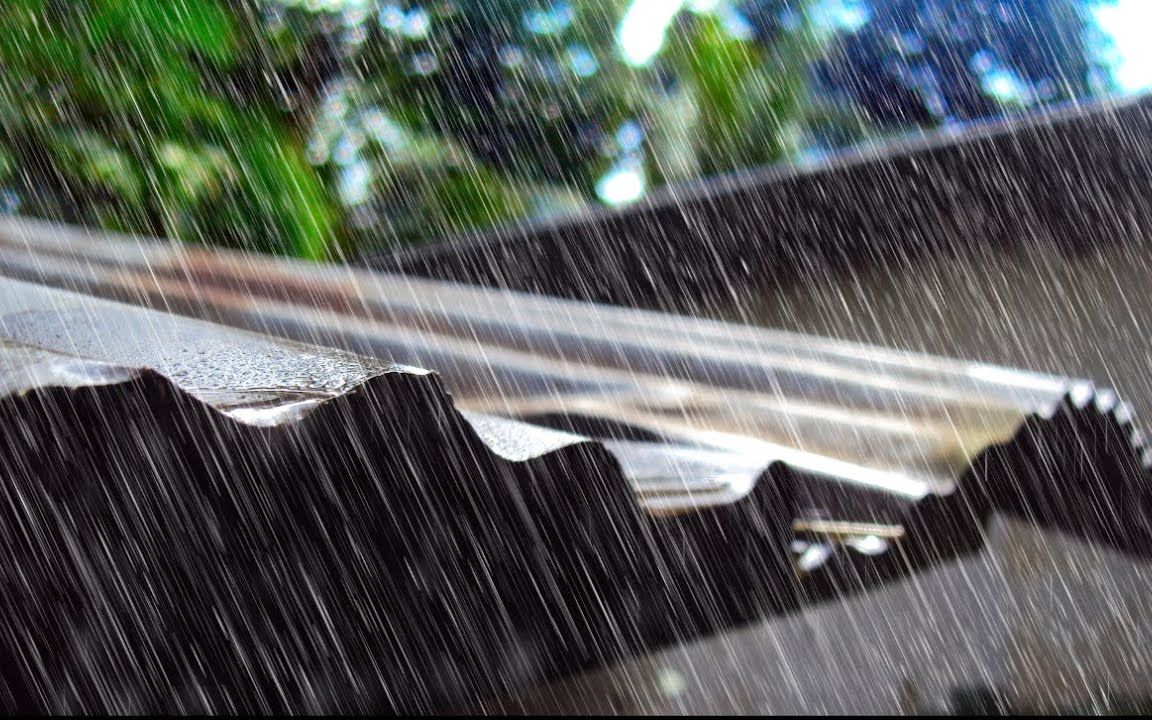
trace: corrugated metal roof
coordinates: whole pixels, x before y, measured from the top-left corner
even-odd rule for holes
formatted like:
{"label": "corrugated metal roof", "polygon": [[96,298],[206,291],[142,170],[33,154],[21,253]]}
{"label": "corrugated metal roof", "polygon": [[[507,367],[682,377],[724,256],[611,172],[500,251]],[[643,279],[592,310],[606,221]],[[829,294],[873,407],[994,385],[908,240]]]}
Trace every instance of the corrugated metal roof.
{"label": "corrugated metal roof", "polygon": [[603,449],[567,435],[494,421],[470,424],[454,410],[434,375],[25,283],[1,282],[5,398],[0,403],[4,492],[4,683],[11,705],[53,711],[242,710],[418,708],[470,693],[490,693],[634,643],[633,630],[610,631],[621,611],[603,577],[629,578],[645,564],[589,545],[586,536],[641,549],[639,513],[617,468]]}
{"label": "corrugated metal roof", "polygon": [[[539,678],[857,589],[980,545],[983,521],[996,508],[1136,553],[1148,554],[1152,503],[1141,441],[1116,396],[1082,381],[739,326],[64,229],[7,219],[0,226],[0,274],[23,280],[0,280],[0,381],[5,485],[4,646],[14,660],[3,676],[11,705],[48,709],[423,709],[509,691]],[[433,367],[439,377],[390,363]]]}

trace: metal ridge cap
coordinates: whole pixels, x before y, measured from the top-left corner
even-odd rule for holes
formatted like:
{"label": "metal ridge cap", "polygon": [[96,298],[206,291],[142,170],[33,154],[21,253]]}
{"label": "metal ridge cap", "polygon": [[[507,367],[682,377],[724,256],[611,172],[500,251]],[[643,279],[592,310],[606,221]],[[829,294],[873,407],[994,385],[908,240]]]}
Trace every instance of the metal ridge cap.
{"label": "metal ridge cap", "polygon": [[151,368],[185,390],[221,408],[273,404],[280,395],[290,402],[342,392],[392,368],[388,363],[341,351],[218,325],[157,310],[0,277],[0,338],[28,347],[128,368]]}
{"label": "metal ridge cap", "polygon": [[88,359],[65,353],[23,344],[0,338],[0,402],[7,396],[20,395],[45,387],[77,387],[116,384],[133,380],[139,377],[140,369]]}

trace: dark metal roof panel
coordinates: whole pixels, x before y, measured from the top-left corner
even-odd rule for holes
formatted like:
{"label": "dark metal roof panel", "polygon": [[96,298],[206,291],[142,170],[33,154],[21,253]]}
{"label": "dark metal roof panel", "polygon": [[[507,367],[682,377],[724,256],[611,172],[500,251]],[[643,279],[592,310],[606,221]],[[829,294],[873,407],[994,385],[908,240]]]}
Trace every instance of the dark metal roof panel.
{"label": "dark metal roof panel", "polygon": [[[1138,453],[1144,440],[1131,425],[1129,409],[1087,382],[750,327],[497,291],[130,238],[117,240],[101,234],[12,219],[0,228],[0,272],[194,315],[224,323],[439,370],[463,409],[531,419],[618,442],[630,436],[727,453],[737,486],[748,486],[750,470],[784,459],[796,467],[836,468],[828,473],[906,490],[909,496],[948,492],[981,452],[1018,434],[1028,416],[1051,417],[1062,406],[1096,406],[1106,415],[1117,414]],[[671,479],[686,485],[679,463],[671,463]],[[642,448],[616,444],[617,455],[629,450],[645,456]]]}

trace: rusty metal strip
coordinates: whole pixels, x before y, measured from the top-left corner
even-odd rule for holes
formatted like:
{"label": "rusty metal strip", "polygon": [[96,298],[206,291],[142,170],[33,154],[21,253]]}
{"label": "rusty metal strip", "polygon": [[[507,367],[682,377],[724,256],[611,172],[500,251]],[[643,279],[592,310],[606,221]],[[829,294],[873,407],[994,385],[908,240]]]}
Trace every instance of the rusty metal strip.
{"label": "rusty metal strip", "polygon": [[650,398],[673,397],[688,405],[697,397],[704,405],[740,407],[749,416],[757,405],[773,406],[766,414],[788,418],[816,417],[820,423],[852,426],[854,414],[872,431],[896,426],[955,427],[961,439],[969,426],[1014,424],[1027,412],[1050,410],[1064,394],[1085,384],[1047,376],[720,323],[425,282],[341,268],[327,268],[165,244],[117,243],[33,223],[10,221],[0,232],[0,270],[10,275],[167,309],[234,325],[438,368],[461,400],[487,409],[507,401],[538,409],[552,396],[634,393]]}

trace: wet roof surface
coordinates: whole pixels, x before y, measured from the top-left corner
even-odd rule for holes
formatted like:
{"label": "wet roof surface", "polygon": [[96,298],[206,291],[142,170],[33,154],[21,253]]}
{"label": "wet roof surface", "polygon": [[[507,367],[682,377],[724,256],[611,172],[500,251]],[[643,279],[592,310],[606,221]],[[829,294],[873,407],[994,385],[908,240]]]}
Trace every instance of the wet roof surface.
{"label": "wet roof surface", "polygon": [[[17,660],[5,681],[10,706],[56,709],[425,709],[467,705],[565,673],[766,616],[786,616],[983,547],[983,518],[1007,514],[1139,555],[1148,549],[1147,476],[1130,414],[1114,395],[1082,381],[727,324],[220,253],[8,220],[0,236],[0,271],[24,280],[0,279],[5,467],[9,535],[7,652]],[[860,539],[890,531],[878,555]],[[802,530],[831,522],[840,538]],[[72,598],[66,615],[52,612],[53,598]]]}

